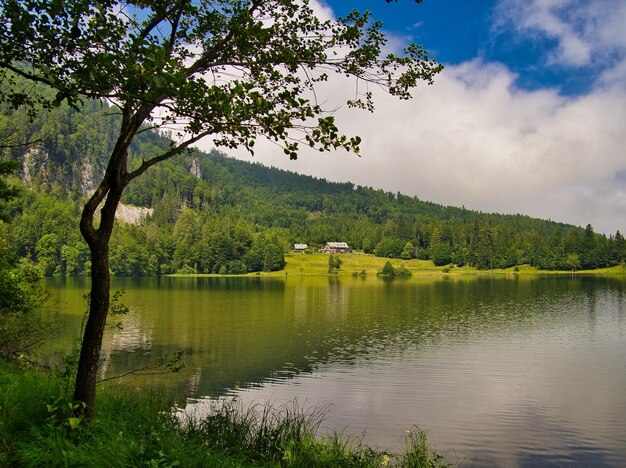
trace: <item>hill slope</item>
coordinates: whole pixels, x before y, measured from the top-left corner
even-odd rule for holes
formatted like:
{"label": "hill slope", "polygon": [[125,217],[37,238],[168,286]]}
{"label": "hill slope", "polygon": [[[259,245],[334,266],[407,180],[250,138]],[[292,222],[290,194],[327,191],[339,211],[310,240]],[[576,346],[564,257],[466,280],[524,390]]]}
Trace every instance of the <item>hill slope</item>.
{"label": "hill slope", "polygon": [[[529,264],[548,269],[598,268],[613,265],[625,259],[624,240],[619,233],[609,238],[595,234],[590,225],[585,229],[521,215],[488,214],[462,208],[448,207],[406,196],[346,183],[337,183],[230,158],[219,152],[196,152],[161,163],[130,184],[122,202],[155,210],[143,226],[119,226],[114,236],[110,262],[114,273],[122,275],[162,274],[180,271],[236,273],[281,267],[274,246],[286,250],[294,242],[320,246],[329,241],[346,241],[353,248],[385,257],[432,259],[438,265],[452,263],[480,268],[508,267],[519,264]],[[119,121],[113,110],[92,101],[81,115],[63,106],[30,122],[21,112],[5,113],[0,135],[14,147],[4,150],[5,156],[22,160],[21,178],[31,192],[10,206],[14,217],[13,239],[22,254],[40,263],[49,274],[83,274],[87,269],[87,252],[77,230],[80,202],[101,178]],[[170,146],[167,137],[147,130],[139,135],[131,149],[130,166]]]}

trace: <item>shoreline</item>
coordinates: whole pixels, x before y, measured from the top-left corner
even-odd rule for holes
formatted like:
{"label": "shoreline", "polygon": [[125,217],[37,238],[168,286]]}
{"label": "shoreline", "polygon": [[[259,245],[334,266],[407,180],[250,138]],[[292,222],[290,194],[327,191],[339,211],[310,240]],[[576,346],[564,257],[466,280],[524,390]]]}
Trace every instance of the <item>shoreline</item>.
{"label": "shoreline", "polygon": [[241,278],[260,277],[264,278],[295,277],[354,277],[361,278],[376,277],[378,272],[388,260],[396,268],[403,266],[410,271],[413,277],[431,278],[493,276],[502,277],[577,276],[626,276],[626,265],[618,265],[611,267],[592,270],[579,270],[575,271],[559,270],[539,270],[529,265],[521,265],[504,269],[482,270],[467,266],[458,267],[449,265],[436,267],[432,261],[415,259],[407,260],[376,257],[370,254],[337,254],[344,261],[340,270],[332,273],[328,273],[328,254],[294,254],[285,256],[286,264],[282,270],[270,272],[253,272],[240,275],[226,274],[181,274],[177,273],[162,275],[166,277],[181,278],[207,277],[212,278]]}

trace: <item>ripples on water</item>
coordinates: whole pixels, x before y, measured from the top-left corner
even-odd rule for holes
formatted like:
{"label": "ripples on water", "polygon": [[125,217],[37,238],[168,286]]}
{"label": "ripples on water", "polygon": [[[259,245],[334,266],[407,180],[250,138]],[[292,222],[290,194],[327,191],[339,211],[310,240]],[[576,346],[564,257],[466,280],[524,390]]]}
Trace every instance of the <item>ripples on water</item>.
{"label": "ripples on water", "polygon": [[[383,283],[379,281],[308,279],[299,278],[269,283],[248,280],[197,282],[165,281],[151,287],[137,283],[124,283],[132,311],[122,332],[112,334],[105,344],[107,369],[114,373],[170,350],[186,347],[192,350],[186,370],[166,382],[173,393],[189,396],[189,411],[203,411],[217,396],[232,395],[247,403],[272,400],[276,405],[296,399],[313,407],[330,405],[324,425],[326,430],[344,430],[378,446],[401,450],[404,431],[416,425],[427,431],[431,444],[454,461],[461,459],[480,466],[626,466],[626,327],[624,317],[624,281],[598,278],[548,278],[527,280],[413,281]],[[137,380],[132,384],[149,384],[147,380]]]}

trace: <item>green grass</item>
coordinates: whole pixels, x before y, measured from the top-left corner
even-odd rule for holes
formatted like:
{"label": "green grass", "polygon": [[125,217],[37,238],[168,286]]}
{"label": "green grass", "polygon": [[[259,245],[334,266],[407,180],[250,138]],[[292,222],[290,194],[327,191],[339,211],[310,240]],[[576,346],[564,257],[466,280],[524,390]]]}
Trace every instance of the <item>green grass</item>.
{"label": "green grass", "polygon": [[[505,269],[479,270],[466,265],[461,268],[453,265],[441,266],[435,266],[432,261],[415,259],[407,260],[377,257],[371,254],[352,253],[339,255],[343,263],[340,270],[332,275],[343,276],[361,275],[363,271],[365,277],[376,276],[377,272],[381,270],[386,262],[390,261],[394,268],[405,267],[411,272],[414,278],[469,275],[474,276],[507,275],[556,275],[573,274],[569,271],[540,270],[529,265],[522,265]],[[272,272],[263,272],[240,275],[200,274],[194,275],[178,274],[168,275],[175,277],[211,277],[234,276],[273,277],[298,276],[328,276],[328,255],[319,253],[309,254],[289,252],[285,257],[286,265],[283,270]],[[593,270],[580,270],[572,273],[579,275],[626,275],[626,265],[618,265],[613,267]]]}
{"label": "green grass", "polygon": [[89,426],[81,420],[73,430],[68,422],[72,415],[61,397],[64,384],[55,374],[23,369],[15,365],[0,362],[0,467],[80,466],[99,467],[147,466],[152,467],[229,467],[252,466],[293,467],[374,467],[387,466],[428,467],[445,466],[443,458],[429,450],[423,431],[414,431],[407,436],[405,453],[397,455],[363,445],[358,441],[336,434],[325,437],[315,436],[323,417],[321,412],[303,410],[296,405],[274,408],[268,405],[243,408],[232,402],[216,406],[205,419],[182,421],[173,414],[171,403],[155,395],[103,390],[98,395],[95,420]]}
{"label": "green grass", "polygon": [[[410,260],[394,259],[389,259],[375,256],[370,254],[353,253],[337,255],[343,262],[340,270],[336,274],[340,276],[350,276],[354,274],[360,274],[364,271],[366,276],[376,276],[377,272],[381,270],[387,261],[391,262],[395,269],[403,265],[415,275],[440,275],[445,274],[442,267],[435,266],[432,261],[414,259]],[[303,275],[307,276],[328,275],[328,255],[317,253],[311,254],[291,253],[285,256],[286,264],[284,270],[269,273],[263,272],[260,276],[284,276]],[[455,267],[449,272],[459,274],[466,274],[478,271],[469,267]]]}
{"label": "green grass", "polygon": [[[539,270],[529,265],[518,266],[516,271],[514,267],[504,269],[480,270],[467,266],[460,267],[452,266],[435,266],[432,261],[413,259],[409,260],[380,258],[370,254],[353,253],[340,255],[343,264],[337,275],[342,276],[350,276],[354,274],[359,274],[364,270],[366,276],[375,276],[383,267],[385,263],[389,260],[396,269],[402,265],[406,268],[416,277],[451,275],[477,275],[481,276],[496,275],[521,275],[572,274],[568,271],[557,271]],[[313,254],[291,253],[286,256],[286,267],[282,271],[267,273],[261,273],[261,276],[328,275],[328,255],[317,253]],[[577,274],[594,274],[598,275],[615,274],[626,274],[626,266],[620,265],[613,267],[594,270],[584,270],[573,272]]]}

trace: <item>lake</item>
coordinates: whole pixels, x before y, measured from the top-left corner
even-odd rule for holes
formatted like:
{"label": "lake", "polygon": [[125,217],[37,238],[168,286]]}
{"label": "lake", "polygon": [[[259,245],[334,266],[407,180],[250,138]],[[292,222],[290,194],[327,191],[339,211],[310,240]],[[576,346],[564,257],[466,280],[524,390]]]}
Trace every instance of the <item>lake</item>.
{"label": "lake", "polygon": [[[217,397],[236,396],[244,403],[271,401],[278,405],[296,399],[301,406],[327,408],[322,429],[344,431],[379,447],[400,450],[405,431],[417,426],[426,431],[432,447],[454,462],[460,460],[478,466],[626,466],[626,280],[622,277],[551,276],[547,277],[487,277],[470,275],[386,281],[378,278],[327,277],[113,279],[112,288],[126,291],[121,301],[131,310],[122,320],[123,329],[108,329],[103,347],[102,376],[114,376],[145,365],[171,352],[186,349],[185,368],[179,372],[153,376],[130,376],[107,384],[157,388],[179,399],[188,410],[203,413]],[[85,306],[81,297],[88,289],[88,278],[50,279],[51,299],[44,312],[57,313],[65,328],[45,352],[50,362],[55,362],[74,345]]]}

